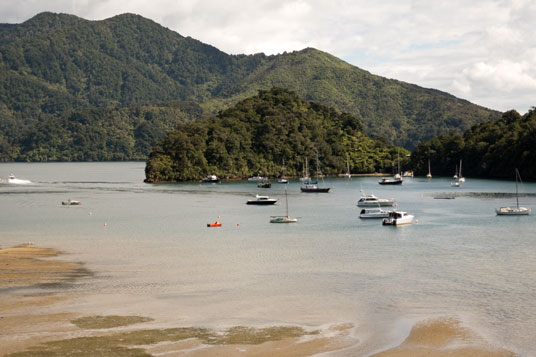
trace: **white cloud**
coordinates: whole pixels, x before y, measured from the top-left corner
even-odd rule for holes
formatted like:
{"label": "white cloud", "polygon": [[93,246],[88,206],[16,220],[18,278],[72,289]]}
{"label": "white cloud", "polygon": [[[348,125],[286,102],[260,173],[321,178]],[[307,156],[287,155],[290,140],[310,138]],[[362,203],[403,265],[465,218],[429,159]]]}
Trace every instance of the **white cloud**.
{"label": "white cloud", "polygon": [[149,18],[185,36],[191,36],[231,54],[264,52],[270,54],[301,49],[310,46],[333,54],[353,64],[376,74],[446,91],[479,104],[499,110],[516,109],[523,112],[533,106],[536,72],[536,30],[533,22],[536,17],[536,2],[532,0],[476,0],[468,2],[464,0],[384,0],[380,2],[365,0],[335,0],[328,2],[320,0],[261,0],[253,1],[229,0],[225,1],[209,0],[131,0],[127,2],[116,0],[19,0],[16,6],[6,0],[0,0],[0,22],[21,22],[42,11],[73,13],[84,18],[97,20],[128,12],[136,13]]}

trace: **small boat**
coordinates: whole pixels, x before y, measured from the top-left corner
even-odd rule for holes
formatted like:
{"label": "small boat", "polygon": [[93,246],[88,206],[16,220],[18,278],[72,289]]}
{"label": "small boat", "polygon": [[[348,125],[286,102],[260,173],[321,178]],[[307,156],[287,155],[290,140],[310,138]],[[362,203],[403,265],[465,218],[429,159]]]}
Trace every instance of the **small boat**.
{"label": "small boat", "polygon": [[362,207],[370,207],[387,206],[391,206],[395,203],[393,199],[385,199],[376,197],[374,194],[365,195],[365,194],[362,190],[362,195],[360,199],[358,200],[357,205],[357,206]]}
{"label": "small boat", "polygon": [[465,182],[465,178],[462,175],[462,160],[460,160],[459,173],[458,181],[461,183],[461,182]]}
{"label": "small boat", "polygon": [[428,174],[427,173],[426,178],[432,178],[431,170],[430,165],[430,160],[428,160],[428,169],[429,167]]}
{"label": "small boat", "polygon": [[219,183],[220,181],[220,179],[215,175],[210,175],[201,180],[202,183]]}
{"label": "small boat", "polygon": [[293,218],[289,217],[288,212],[288,194],[286,189],[285,191],[285,200],[286,212],[286,216],[271,216],[270,223],[295,223],[297,222],[297,218]]}
{"label": "small boat", "polygon": [[410,170],[411,171],[405,171],[402,176],[405,177],[414,177],[414,172]]}
{"label": "small boat", "polygon": [[499,215],[530,215],[531,213],[531,208],[523,207],[522,208],[519,204],[518,183],[518,178],[520,182],[520,176],[518,171],[516,167],[515,174],[516,172],[516,185],[515,183],[516,191],[516,206],[514,207],[506,206],[508,207],[501,207],[496,209],[496,214]]}
{"label": "small boat", "polygon": [[207,227],[221,227],[222,225],[222,223],[218,221],[213,222],[215,223],[209,223],[208,222]]}
{"label": "small boat", "polygon": [[316,184],[307,184],[299,188],[302,192],[311,193],[328,193],[330,189],[330,187],[320,187]]}
{"label": "small boat", "polygon": [[250,205],[271,205],[275,204],[278,200],[278,199],[271,198],[268,196],[256,195],[256,199],[252,199],[247,201],[247,204]]}
{"label": "small boat", "polygon": [[385,225],[392,225],[396,226],[403,225],[412,224],[414,217],[414,216],[402,211],[396,211],[396,210],[390,212],[388,217],[383,219],[382,224]]}
{"label": "small boat", "polygon": [[257,187],[262,188],[271,188],[271,182],[267,181],[262,181],[264,182],[259,182],[257,185]]}
{"label": "small boat", "polygon": [[248,181],[253,182],[257,182],[266,181],[267,179],[268,178],[259,175],[255,175],[255,176],[248,178]]}
{"label": "small boat", "polygon": [[352,180],[352,177],[350,171],[349,160],[349,156],[347,153],[347,171],[345,175],[345,177],[346,177],[350,180]]}
{"label": "small boat", "polygon": [[453,181],[449,184],[453,187],[461,187],[461,184],[459,180],[455,180],[457,181]]}
{"label": "small boat", "polygon": [[359,217],[364,219],[367,218],[388,218],[391,211],[384,210],[378,207],[379,208],[365,208],[361,210]]}
{"label": "small boat", "polygon": [[71,200],[70,199],[66,201],[62,201],[62,205],[81,205],[81,201]]}
{"label": "small boat", "polygon": [[398,185],[402,184],[403,180],[399,173],[397,174],[391,178],[387,178],[385,177],[378,181],[379,184],[384,185]]}
{"label": "small boat", "polygon": [[283,178],[279,178],[281,179],[278,179],[278,183],[281,184],[287,184],[289,183],[288,179]]}
{"label": "small boat", "polygon": [[8,178],[7,182],[10,184],[31,184],[31,181],[29,180],[21,179],[17,179],[14,174],[11,173],[8,177]]}

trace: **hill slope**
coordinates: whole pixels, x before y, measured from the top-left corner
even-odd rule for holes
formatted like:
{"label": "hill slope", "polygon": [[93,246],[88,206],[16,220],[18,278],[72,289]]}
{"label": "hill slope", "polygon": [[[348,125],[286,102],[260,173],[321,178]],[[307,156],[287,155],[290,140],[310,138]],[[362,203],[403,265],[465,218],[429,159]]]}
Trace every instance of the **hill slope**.
{"label": "hill slope", "polygon": [[313,100],[352,114],[362,121],[368,133],[383,136],[389,142],[411,148],[418,142],[452,130],[462,132],[475,124],[498,117],[499,113],[477,106],[444,93],[373,75],[321,51],[310,49],[275,56],[255,55],[229,55],[213,47],[188,37],[184,37],[141,16],[126,14],[99,21],[88,21],[71,15],[43,13],[19,25],[0,25],[0,140],[18,153],[22,135],[40,121],[60,118],[75,110],[80,111],[108,107],[117,108],[173,100],[200,102],[209,116],[243,99],[256,94],[258,89],[268,89],[274,86],[289,88],[308,100]]}

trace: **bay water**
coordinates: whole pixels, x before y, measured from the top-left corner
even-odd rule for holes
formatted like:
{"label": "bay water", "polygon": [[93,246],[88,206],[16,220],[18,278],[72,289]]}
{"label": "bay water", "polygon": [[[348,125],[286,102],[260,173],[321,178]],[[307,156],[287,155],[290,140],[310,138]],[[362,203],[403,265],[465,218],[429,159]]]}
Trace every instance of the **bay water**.
{"label": "bay water", "polygon": [[[401,343],[415,322],[431,317],[454,316],[497,346],[509,349],[523,356],[536,355],[536,241],[535,216],[508,217],[495,215],[495,207],[515,204],[514,182],[467,178],[460,188],[450,187],[451,178],[406,178],[402,186],[380,186],[376,177],[327,178],[324,183],[332,188],[328,194],[301,193],[298,179],[287,185],[272,183],[271,189],[261,189],[251,182],[144,184],[144,162],[101,163],[3,163],[0,169],[0,248],[31,242],[40,247],[58,248],[68,254],[57,258],[84,262],[95,275],[77,280],[69,289],[80,296],[66,307],[72,311],[103,315],[114,314],[132,314],[153,317],[159,326],[202,326],[220,328],[238,325],[261,326],[289,324],[311,327],[350,322],[356,325],[354,333],[361,341],[360,352],[366,354]],[[395,198],[398,209],[416,215],[414,224],[403,227],[381,226],[381,220],[360,220],[357,204],[361,190],[385,198]],[[536,208],[536,183],[522,183],[520,202],[525,206]],[[270,216],[285,214],[285,189],[288,194],[289,215],[299,219],[296,224],[270,224]],[[258,193],[280,199],[280,204],[272,206],[251,206],[244,204]],[[9,173],[32,182],[25,185],[7,184]],[[80,199],[82,206],[62,206],[61,201]],[[207,224],[218,220],[224,224],[218,228],[207,228]],[[456,199],[435,199],[452,195]]]}

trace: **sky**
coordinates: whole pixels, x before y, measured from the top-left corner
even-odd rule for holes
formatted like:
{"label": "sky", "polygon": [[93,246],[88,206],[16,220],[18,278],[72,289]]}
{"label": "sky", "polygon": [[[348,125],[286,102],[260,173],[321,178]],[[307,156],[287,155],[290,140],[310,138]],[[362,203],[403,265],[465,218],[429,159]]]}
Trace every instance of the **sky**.
{"label": "sky", "polygon": [[294,51],[312,47],[330,53],[351,64],[378,75],[444,91],[488,108],[503,111],[514,109],[523,114],[536,105],[536,0],[311,0],[63,0],[0,0],[0,23],[21,23],[43,11],[73,14],[89,20],[100,20],[124,13],[135,13],[150,19],[184,36],[190,36],[230,54],[250,54],[262,52],[268,55]]}

